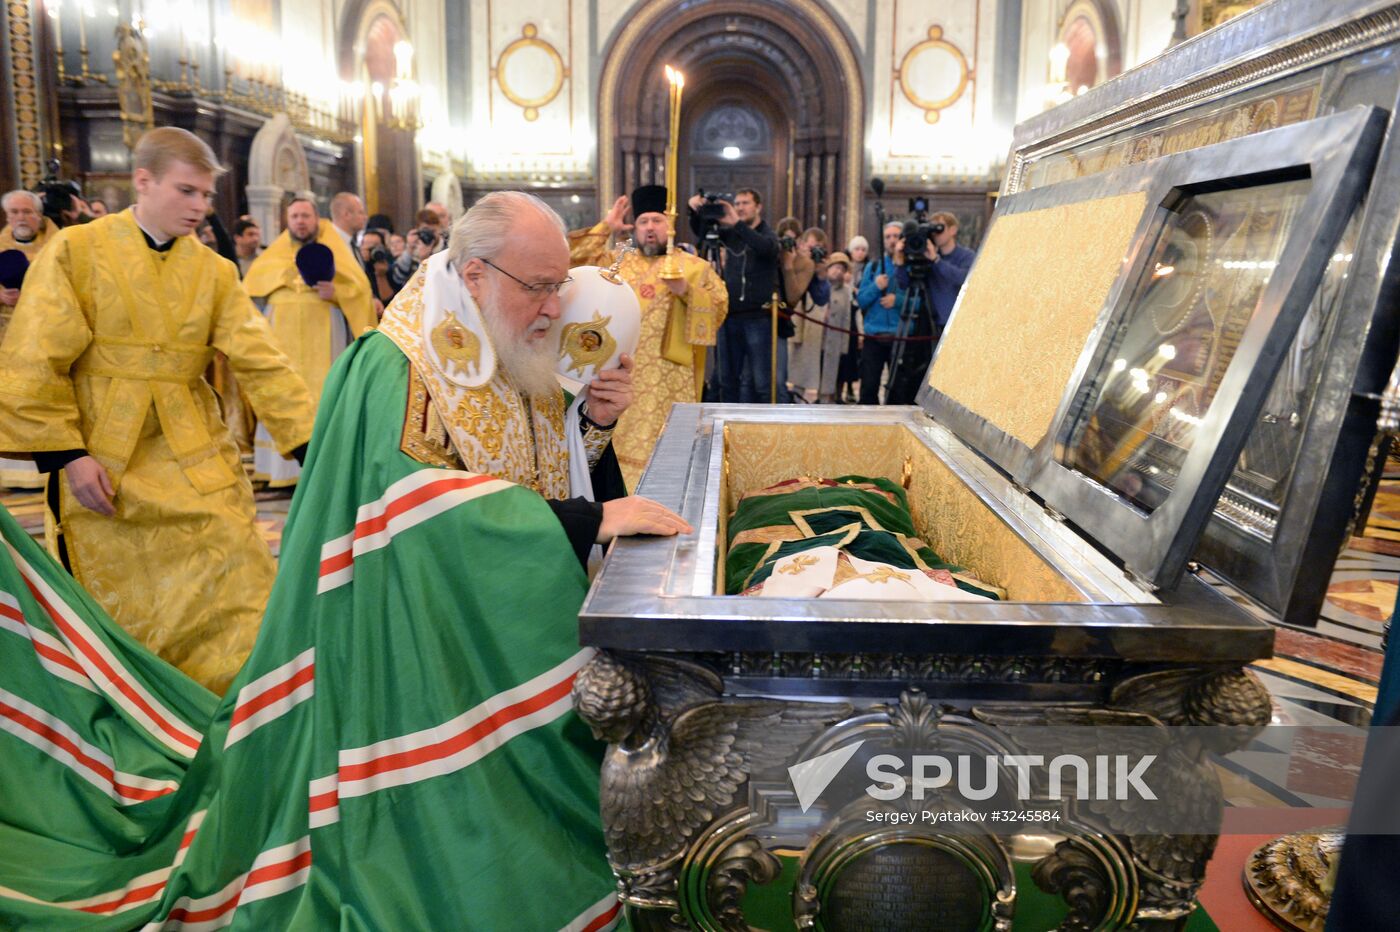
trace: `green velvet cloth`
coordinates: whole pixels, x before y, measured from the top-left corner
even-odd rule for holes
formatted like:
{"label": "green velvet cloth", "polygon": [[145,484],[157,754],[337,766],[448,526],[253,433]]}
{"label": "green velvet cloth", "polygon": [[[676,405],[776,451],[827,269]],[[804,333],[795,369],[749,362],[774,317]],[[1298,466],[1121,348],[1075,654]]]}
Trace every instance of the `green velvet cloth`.
{"label": "green velvet cloth", "polygon": [[[849,475],[836,478],[833,485],[811,486],[810,481],[797,481],[790,492],[776,486],[767,494],[752,494],[741,501],[728,525],[728,553],[725,566],[726,592],[734,595],[769,578],[777,562],[794,554],[824,546],[836,546],[855,557],[910,570],[924,569],[946,570],[956,577],[966,576],[966,569],[945,561],[928,546],[918,541],[904,488],[888,479]],[[779,533],[785,530],[805,535],[798,539],[734,543],[745,532],[757,532],[766,529]],[[995,599],[998,593],[961,577],[954,579],[959,588]],[[877,488],[859,488],[870,484]]]}

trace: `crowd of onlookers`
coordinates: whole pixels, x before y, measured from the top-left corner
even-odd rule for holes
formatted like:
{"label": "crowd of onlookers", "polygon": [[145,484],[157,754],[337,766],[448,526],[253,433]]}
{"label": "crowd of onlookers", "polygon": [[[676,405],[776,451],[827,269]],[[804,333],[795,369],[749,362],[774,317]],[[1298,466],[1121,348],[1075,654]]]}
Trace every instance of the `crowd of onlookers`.
{"label": "crowd of onlookers", "polygon": [[[834,249],[825,230],[786,216],[771,227],[764,218],[761,194],[746,188],[729,200],[710,201],[708,217],[704,197],[691,198],[691,226],[705,256],[715,262],[729,292],[728,318],[721,327],[713,367],[707,378],[706,399],[730,402],[911,403],[975,254],[957,242],[958,220],[952,213],[936,212],[926,218],[932,230],[922,255],[909,262],[905,255],[906,224],[892,220],[883,228],[877,252],[863,235],[852,237],[843,249]],[[343,191],[330,200],[330,220],[362,263],[377,310],[382,311],[426,258],[447,246],[451,219],[446,206],[430,201],[415,213],[413,226],[400,231],[386,214],[368,215],[359,196]],[[197,231],[200,240],[237,264],[245,275],[268,236],[249,214],[237,218],[230,231],[213,211]],[[109,206],[100,199],[84,199],[75,187],[44,195],[44,215],[56,228],[106,215]],[[776,346],[773,341],[771,306],[775,293],[781,302]]]}
{"label": "crowd of onlookers", "polygon": [[[706,399],[730,402],[911,403],[971,266],[974,252],[957,243],[958,221],[952,213],[939,211],[910,223],[891,221],[883,228],[879,255],[873,255],[867,238],[855,235],[842,251],[833,249],[827,234],[820,226],[805,227],[796,217],[785,217],[773,228],[764,220],[761,193],[743,188],[729,201],[695,197],[690,200],[692,230],[701,242],[717,239],[720,246],[709,255],[719,266],[729,294],[728,317],[720,329],[715,369],[707,380]],[[917,255],[905,256],[906,237],[923,244]],[[775,295],[780,303],[775,342],[771,306]]]}
{"label": "crowd of onlookers", "polygon": [[[351,192],[340,192],[330,199],[330,219],[335,228],[353,249],[369,280],[372,294],[382,310],[409,280],[424,259],[446,247],[451,219],[446,206],[430,201],[415,214],[413,227],[403,232],[396,231],[392,219],[384,214],[368,215],[360,198]],[[224,236],[217,215],[212,213],[199,232],[200,240],[237,263],[243,275],[262,248],[263,232],[251,216],[244,215],[234,224],[231,238]]]}

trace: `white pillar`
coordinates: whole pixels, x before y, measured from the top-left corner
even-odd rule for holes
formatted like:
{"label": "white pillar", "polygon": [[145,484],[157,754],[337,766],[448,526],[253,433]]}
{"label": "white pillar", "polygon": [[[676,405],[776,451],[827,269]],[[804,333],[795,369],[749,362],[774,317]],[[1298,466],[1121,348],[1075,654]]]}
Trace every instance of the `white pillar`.
{"label": "white pillar", "polygon": [[262,245],[267,246],[281,231],[281,200],[285,190],[279,185],[255,185],[249,184],[246,189],[250,216],[260,227],[262,238]]}

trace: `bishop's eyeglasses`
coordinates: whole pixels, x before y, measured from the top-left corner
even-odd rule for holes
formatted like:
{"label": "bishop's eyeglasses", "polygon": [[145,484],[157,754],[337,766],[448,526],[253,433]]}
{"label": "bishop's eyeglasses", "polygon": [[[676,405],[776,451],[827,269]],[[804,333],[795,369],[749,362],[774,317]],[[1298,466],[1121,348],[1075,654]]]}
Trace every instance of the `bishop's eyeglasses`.
{"label": "bishop's eyeglasses", "polygon": [[488,259],[481,258],[482,262],[520,284],[525,291],[535,298],[545,299],[559,293],[560,289],[573,281],[572,276],[567,276],[564,280],[557,282],[527,282],[500,267]]}

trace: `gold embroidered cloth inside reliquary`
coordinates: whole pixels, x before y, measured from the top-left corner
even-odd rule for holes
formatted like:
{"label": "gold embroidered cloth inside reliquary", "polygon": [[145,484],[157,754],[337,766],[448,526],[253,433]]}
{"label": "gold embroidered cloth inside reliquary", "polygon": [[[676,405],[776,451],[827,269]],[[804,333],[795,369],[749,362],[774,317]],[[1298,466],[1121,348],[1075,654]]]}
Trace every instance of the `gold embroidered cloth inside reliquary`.
{"label": "gold embroidered cloth inside reliquary", "polygon": [[917,435],[901,424],[735,423],[724,426],[725,464],[721,481],[718,595],[753,587],[746,570],[727,580],[730,541],[762,541],[764,545],[805,535],[797,521],[786,522],[783,530],[743,536],[729,521],[744,499],[787,480],[856,475],[888,479],[903,486],[917,541],[933,550],[942,560],[960,567],[957,575],[976,582],[972,589],[989,588],[997,598],[1025,602],[1082,602],[1085,597],[996,514]]}
{"label": "gold embroidered cloth inside reliquary", "polygon": [[1002,216],[992,225],[954,316],[940,342],[929,380],[932,387],[1032,449],[1047,433],[1079,359],[1122,267],[1146,206],[1146,193],[1131,193]]}

